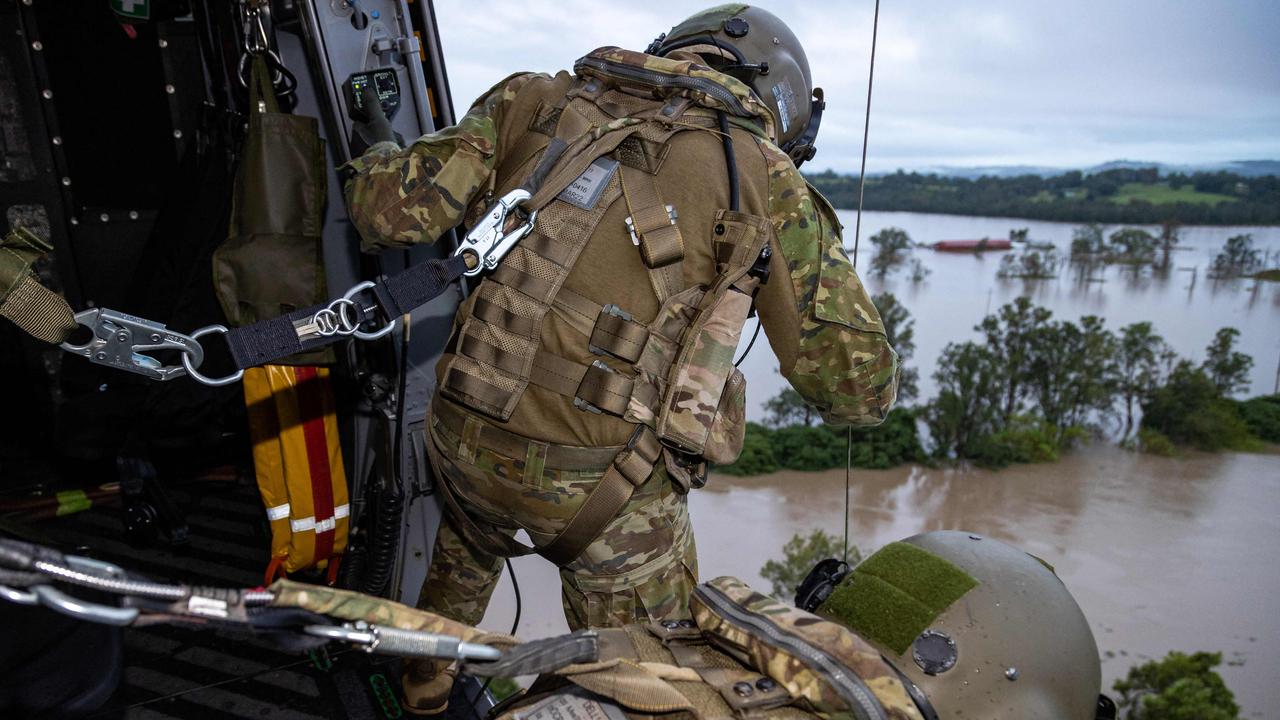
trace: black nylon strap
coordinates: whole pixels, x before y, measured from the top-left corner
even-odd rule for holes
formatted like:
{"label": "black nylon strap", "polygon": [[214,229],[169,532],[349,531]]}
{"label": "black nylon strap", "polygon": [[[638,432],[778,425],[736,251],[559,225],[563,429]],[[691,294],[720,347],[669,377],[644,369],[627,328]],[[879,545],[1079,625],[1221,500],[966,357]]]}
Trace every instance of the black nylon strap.
{"label": "black nylon strap", "polygon": [[[347,335],[315,336],[304,341],[299,339],[295,321],[306,319],[327,307],[326,303],[297,310],[289,314],[227,331],[227,341],[237,368],[244,369],[261,365],[298,353],[325,346],[343,339]],[[393,320],[425,304],[442,294],[468,268],[462,255],[448,258],[428,260],[377,282],[371,290],[386,319]],[[355,310],[358,323],[371,318],[357,302]]]}
{"label": "black nylon strap", "polygon": [[343,336],[321,337],[307,344],[299,340],[294,324],[295,320],[311,317],[320,310],[327,307],[327,303],[296,310],[288,314],[229,330],[226,339],[233,359],[238,369],[245,369],[265,364],[278,359],[335,342]]}
{"label": "black nylon strap", "polygon": [[460,277],[467,268],[465,258],[461,255],[439,260],[429,260],[409,268],[377,283],[373,289],[379,303],[388,318],[395,318],[412,311],[442,294],[449,284]]}

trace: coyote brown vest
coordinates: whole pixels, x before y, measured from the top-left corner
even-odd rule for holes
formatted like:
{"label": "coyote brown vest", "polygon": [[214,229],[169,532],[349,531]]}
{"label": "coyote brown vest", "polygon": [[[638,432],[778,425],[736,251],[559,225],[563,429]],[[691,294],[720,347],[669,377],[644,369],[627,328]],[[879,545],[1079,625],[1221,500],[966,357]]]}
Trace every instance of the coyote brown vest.
{"label": "coyote brown vest", "polygon": [[[560,75],[540,97],[518,98],[510,116],[530,119],[501,138],[502,158],[488,194],[473,206],[472,213],[483,211],[493,199],[522,184],[535,192],[530,207],[539,211],[535,227],[478,286],[459,310],[450,347],[439,372],[442,396],[532,438],[556,442],[538,422],[538,405],[571,403],[586,424],[600,425],[597,445],[619,445],[641,427],[660,439],[668,468],[685,487],[694,474],[687,469],[703,461],[731,462],[741,449],[745,402],[743,378],[731,362],[760,279],[748,272],[768,243],[767,173],[748,120],[734,119],[741,172],[758,182],[743,182],[742,211],[729,211],[727,169],[715,111],[679,95],[647,97],[603,74],[577,76]],[[591,283],[594,277],[611,278],[603,285]],[[635,268],[620,280],[619,268]]]}

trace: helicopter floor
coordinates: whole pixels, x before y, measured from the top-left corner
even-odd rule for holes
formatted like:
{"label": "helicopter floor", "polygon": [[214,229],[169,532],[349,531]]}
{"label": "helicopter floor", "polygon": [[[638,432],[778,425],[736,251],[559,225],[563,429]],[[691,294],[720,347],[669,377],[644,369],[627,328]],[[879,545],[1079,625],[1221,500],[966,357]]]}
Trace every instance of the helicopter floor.
{"label": "helicopter floor", "polygon": [[[287,652],[266,641],[235,635],[162,625],[128,629],[124,634],[124,666],[121,683],[107,704],[91,717],[162,718],[208,717],[309,719],[316,718],[401,718],[399,699],[399,661],[352,650],[325,649],[303,656]],[[98,506],[83,512],[30,526],[32,531],[66,550],[107,560],[152,578],[197,584],[248,587],[260,584],[268,556],[269,539],[256,489],[250,484],[207,483],[170,490],[171,499],[185,512],[191,536],[187,546],[140,549],[122,540],[122,509]],[[466,678],[456,686],[449,720],[480,720],[484,713],[474,703],[482,688],[473,678]]]}

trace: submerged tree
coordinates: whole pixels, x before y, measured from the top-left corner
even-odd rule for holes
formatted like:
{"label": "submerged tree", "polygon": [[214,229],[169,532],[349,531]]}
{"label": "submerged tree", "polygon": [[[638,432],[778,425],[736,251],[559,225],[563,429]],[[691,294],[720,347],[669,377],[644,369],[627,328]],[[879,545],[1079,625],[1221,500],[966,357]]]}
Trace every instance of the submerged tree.
{"label": "submerged tree", "polygon": [[1219,278],[1237,277],[1250,274],[1260,268],[1261,260],[1259,250],[1253,247],[1253,239],[1251,234],[1243,234],[1230,237],[1223,248],[1212,262],[1211,271],[1212,276]]}
{"label": "submerged tree", "polygon": [[1073,262],[1088,261],[1102,255],[1105,250],[1104,239],[1104,229],[1102,225],[1095,223],[1091,223],[1073,228],[1072,239],[1070,247],[1070,257]]}
{"label": "submerged tree", "polygon": [[911,250],[912,243],[908,234],[900,228],[892,227],[883,229],[871,236],[870,240],[876,249],[871,262],[871,272],[882,278],[905,261]]}
{"label": "submerged tree", "polygon": [[1250,385],[1249,376],[1253,363],[1253,358],[1246,354],[1233,350],[1240,332],[1232,327],[1225,327],[1218,330],[1213,341],[1206,349],[1206,359],[1201,367],[1222,396],[1229,396],[1247,391]]}
{"label": "submerged tree", "polygon": [[1181,241],[1180,233],[1181,223],[1175,220],[1168,220],[1162,223],[1158,243],[1161,255],[1155,266],[1158,270],[1168,270],[1171,262],[1171,252]]}
{"label": "submerged tree", "polygon": [[1001,386],[1005,371],[996,355],[987,347],[971,342],[949,343],[944,349],[933,377],[938,386],[937,396],[925,407],[924,418],[935,444],[935,455],[944,456],[969,457],[976,444],[1003,425]]}
{"label": "submerged tree", "polygon": [[913,283],[918,283],[923,281],[932,271],[918,258],[912,258],[910,266],[910,278]]}
{"label": "submerged tree", "polygon": [[1143,403],[1162,382],[1173,353],[1162,337],[1154,332],[1152,322],[1139,322],[1128,325],[1121,329],[1117,347],[1118,357],[1118,391],[1124,406],[1125,422],[1122,441],[1128,440],[1133,430],[1135,403]]}
{"label": "submerged tree", "polygon": [[1157,243],[1157,238],[1147,231],[1140,228],[1127,227],[1112,233],[1109,237],[1111,260],[1139,264],[1152,262],[1155,258]]}
{"label": "submerged tree", "polygon": [[792,601],[799,585],[818,562],[830,558],[837,558],[855,566],[861,559],[861,554],[857,547],[851,546],[846,550],[841,539],[820,529],[815,529],[808,536],[794,535],[783,548],[783,560],[768,560],[760,570],[761,576],[771,583],[773,595],[788,602]]}
{"label": "submerged tree", "polygon": [[1151,393],[1148,399],[1142,403],[1143,415],[1141,427],[1146,434],[1157,433],[1168,443],[1192,446],[1205,451],[1217,451],[1226,448],[1247,448],[1251,440],[1248,426],[1244,423],[1231,400],[1223,398],[1218,388],[1205,372],[1184,359],[1173,369],[1165,383]]}
{"label": "submerged tree", "polygon": [[1038,414],[1052,430],[1060,444],[1073,429],[1090,427],[1092,418],[1105,416],[1112,407],[1118,382],[1115,337],[1097,316],[1085,316],[1079,325],[1069,321],[1061,321],[1039,325],[1032,331],[1030,360],[1026,375],[1028,389]]}
{"label": "submerged tree", "polygon": [[1061,263],[1061,259],[1056,250],[1052,249],[1045,250],[1032,250],[1015,254],[1008,254],[1003,257],[996,277],[1007,279],[1017,278],[1022,279],[1050,279],[1058,276]]}
{"label": "submerged tree", "polygon": [[1126,678],[1115,682],[1114,688],[1120,697],[1118,705],[1127,720],[1237,720],[1239,711],[1232,692],[1214,668],[1223,662],[1221,653],[1197,652],[1189,655],[1174,650],[1161,660],[1154,660],[1130,669]]}
{"label": "submerged tree", "polygon": [[1014,302],[1002,306],[996,315],[989,315],[975,328],[985,336],[988,352],[993,354],[995,363],[1002,369],[995,386],[1001,397],[1000,406],[1001,419],[1008,423],[1019,410],[1026,391],[1025,382],[1033,355],[1034,330],[1048,321],[1052,314],[1049,310],[1035,305],[1026,297],[1019,297]]}
{"label": "submerged tree", "polygon": [[886,292],[872,296],[873,303],[879,312],[889,341],[899,355],[901,370],[898,397],[900,405],[914,401],[918,396],[918,370],[912,362],[915,348],[914,337],[914,322],[909,312],[892,293]]}
{"label": "submerged tree", "polygon": [[765,401],[763,407],[767,414],[766,425],[773,427],[781,427],[800,424],[807,426],[811,425],[816,416],[812,408],[801,396],[797,391],[788,386],[773,397]]}

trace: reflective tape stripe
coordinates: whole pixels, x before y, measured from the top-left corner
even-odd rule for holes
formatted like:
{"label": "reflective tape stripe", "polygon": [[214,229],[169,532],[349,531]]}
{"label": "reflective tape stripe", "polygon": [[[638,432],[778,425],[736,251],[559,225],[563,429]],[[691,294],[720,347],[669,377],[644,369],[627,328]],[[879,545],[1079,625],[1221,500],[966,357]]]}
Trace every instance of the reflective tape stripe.
{"label": "reflective tape stripe", "polygon": [[336,519],[349,517],[349,504],[344,504],[334,508],[334,515],[318,522],[313,516],[291,520],[290,525],[292,532],[314,531],[318,533],[330,532],[336,528]]}
{"label": "reflective tape stripe", "polygon": [[265,509],[269,521],[276,521],[288,517],[291,511],[291,506],[287,503]]}

